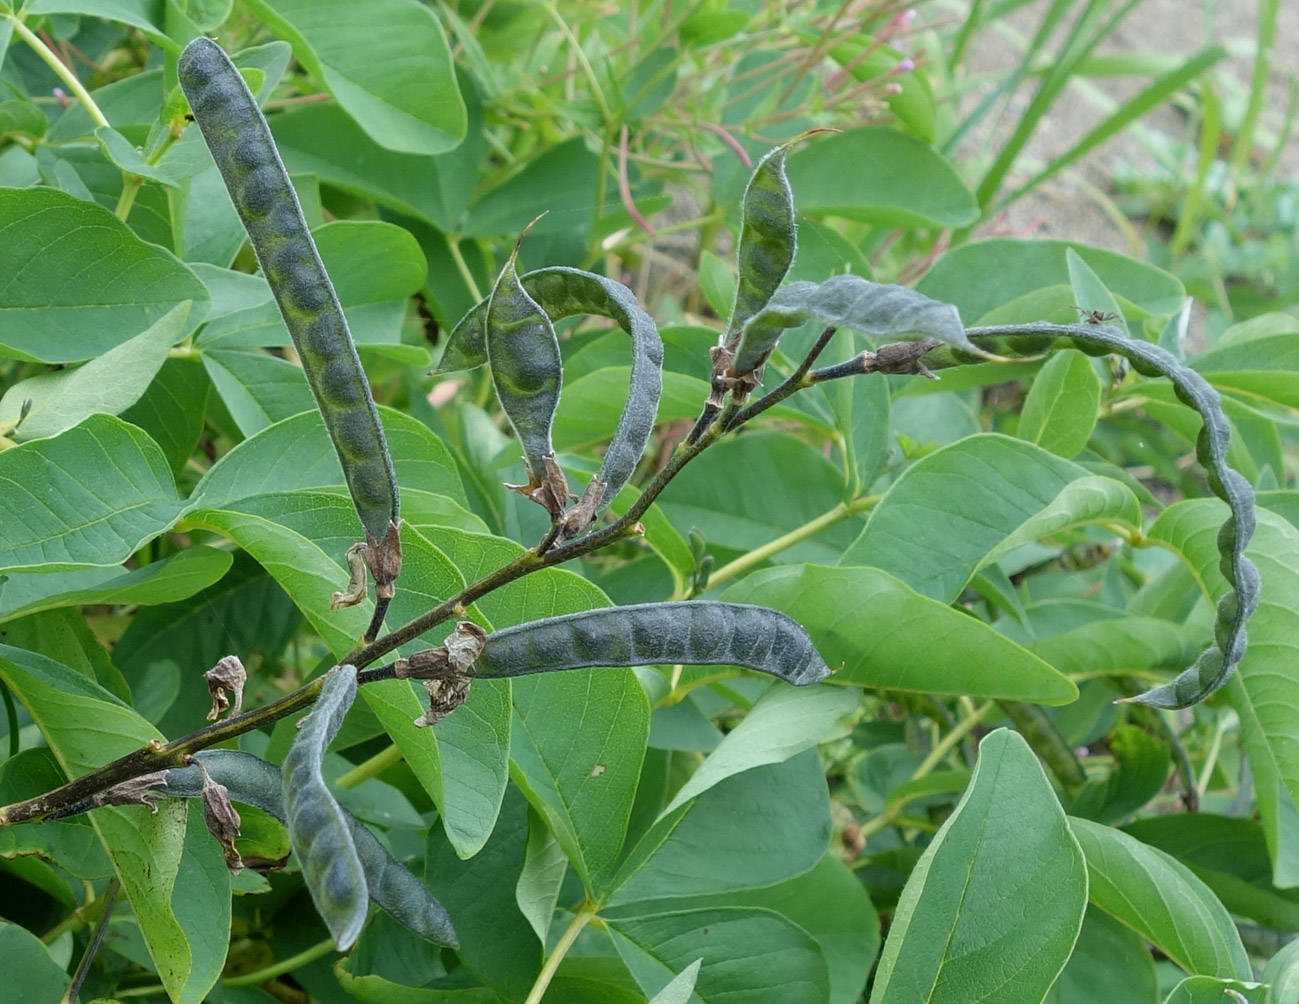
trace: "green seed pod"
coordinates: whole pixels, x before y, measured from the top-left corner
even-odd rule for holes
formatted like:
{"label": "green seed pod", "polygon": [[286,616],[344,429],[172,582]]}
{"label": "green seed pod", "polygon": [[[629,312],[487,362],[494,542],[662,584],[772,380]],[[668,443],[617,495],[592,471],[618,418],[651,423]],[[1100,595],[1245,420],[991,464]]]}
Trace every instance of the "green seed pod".
{"label": "green seed pod", "polygon": [[765,363],[783,331],[813,320],[830,327],[851,329],[872,337],[886,338],[935,339],[945,345],[986,358],[989,354],[970,343],[956,307],[932,299],[906,287],[873,283],[849,273],[818,283],[796,281],[778,290],[766,305],[749,319],[739,336],[726,377],[732,380],[747,380]]}
{"label": "green seed pod", "polygon": [[[419,879],[394,858],[367,827],[346,811],[342,810],[364,870],[370,897],[382,908],[410,930],[436,945],[459,946],[447,912],[428,891]],[[232,800],[259,808],[283,822],[285,818],[283,781],[278,767],[248,753],[230,750],[209,750],[196,754],[211,778],[227,788]],[[165,771],[165,793],[178,797],[201,797],[202,777],[196,766]]]}
{"label": "green seed pod", "polygon": [[474,678],[499,678],[598,666],[634,666],[659,664],[736,665],[769,674],[799,686],[824,680],[831,673],[801,626],[784,614],[764,607],[709,601],[643,604],[595,610],[543,620],[491,633],[467,675]]}
{"label": "green seed pod", "polygon": [[197,38],[185,48],[178,65],[179,80],[284,318],[338,456],[358,515],[371,542],[382,541],[399,519],[399,495],[393,468],[369,386],[336,295],[312,239],[291,183],[274,145],[268,125],[243,78],[219,46],[207,38]]}
{"label": "green seed pod", "polygon": [[743,195],[740,236],[737,257],[737,285],[733,311],[720,343],[733,350],[743,328],[752,317],[765,306],[784,280],[793,262],[796,250],[796,231],[793,196],[785,171],[787,151],[801,136],[767,153],[754,170]]}
{"label": "green seed pod", "polygon": [[568,503],[568,488],[555,459],[551,431],[562,382],[562,366],[557,337],[549,318],[522,286],[516,273],[517,244],[488,299],[485,323],[487,356],[490,364],[494,389],[523,447],[529,478],[527,486],[509,486],[544,506],[558,523]]}
{"label": "green seed pod", "polygon": [[[1127,359],[1141,374],[1166,376],[1172,383],[1178,399],[1199,413],[1204,425],[1197,438],[1196,457],[1207,472],[1210,490],[1227,504],[1231,514],[1218,535],[1220,570],[1232,589],[1218,604],[1215,627],[1215,643],[1190,667],[1168,683],[1132,698],[1131,702],[1166,709],[1186,708],[1205,699],[1229,681],[1247,647],[1246,623],[1258,606],[1260,596],[1259,571],[1244,553],[1256,527],[1254,492],[1246,479],[1227,465],[1231,429],[1222,409],[1220,395],[1200,374],[1179,363],[1176,357],[1158,345],[1126,337],[1096,325],[1071,326],[1068,334],[1074,345],[1090,354],[1115,354]],[[1014,342],[1019,338],[1012,328],[987,329]],[[1028,325],[1025,335],[1040,336],[1040,326]],[[967,334],[978,339],[982,330],[974,327]]]}
{"label": "green seed pod", "polygon": [[326,785],[321,774],[325,749],[337,733],[357,691],[355,666],[343,665],[333,668],[326,676],[319,700],[302,723],[283,765],[283,785],[286,823],[293,851],[297,855],[308,890],[338,949],[343,952],[355,942],[366,920],[368,889],[365,873],[347,819]]}
{"label": "green seed pod", "polygon": [[[653,320],[641,309],[633,294],[623,284],[592,273],[568,267],[549,267],[526,273],[519,280],[526,294],[533,299],[552,322],[581,313],[614,319],[632,339],[632,359],[628,400],[600,468],[592,480],[604,486],[592,519],[610,503],[630,478],[644,452],[653,429],[662,387],[663,344]],[[488,300],[472,308],[451,333],[437,373],[473,369],[487,361],[485,330]]]}

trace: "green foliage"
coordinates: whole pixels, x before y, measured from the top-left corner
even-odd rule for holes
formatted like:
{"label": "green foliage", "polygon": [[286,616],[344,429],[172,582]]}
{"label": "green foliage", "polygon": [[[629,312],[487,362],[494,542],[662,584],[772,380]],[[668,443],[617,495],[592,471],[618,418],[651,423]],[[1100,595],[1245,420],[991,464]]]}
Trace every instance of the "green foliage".
{"label": "green foliage", "polygon": [[[919,24],[882,1],[855,6],[850,36],[839,3],[461,4],[416,0],[0,2],[0,912],[0,947],[22,1001],[148,997],[241,1004],[281,997],[432,1004],[891,1004],[908,1001],[1286,1001],[1295,994],[1296,894],[1299,495],[1293,489],[1298,327],[1284,314],[1227,322],[1288,301],[1281,270],[1217,268],[1211,226],[1255,219],[1270,205],[1250,166],[1278,5],[1260,5],[1258,62],[1217,210],[1217,46],[1183,61],[1136,59],[1143,83],[1059,157],[1020,176],[1021,155],[1065,88],[1107,60],[1094,54],[1137,3],[1063,0],[1044,5],[1023,57],[976,105],[965,60],[987,29],[1025,4],[977,1],[952,26]],[[994,215],[1187,86],[1198,88],[1199,166],[1156,265],[1076,243],[991,236]],[[998,140],[953,154],[1023,81],[1037,86]],[[1217,300],[1206,351],[1187,357],[1188,290]]]}

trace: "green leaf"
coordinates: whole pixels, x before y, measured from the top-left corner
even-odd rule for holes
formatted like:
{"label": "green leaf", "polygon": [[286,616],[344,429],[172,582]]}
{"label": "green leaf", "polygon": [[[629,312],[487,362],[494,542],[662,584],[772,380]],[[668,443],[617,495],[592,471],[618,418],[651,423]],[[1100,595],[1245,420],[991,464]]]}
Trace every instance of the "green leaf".
{"label": "green leaf", "polygon": [[[188,506],[221,507],[239,499],[262,493],[344,485],[343,474],[319,413],[311,412],[278,422],[238,445],[211,467],[195,489]],[[466,500],[454,458],[440,439],[418,420],[386,408],[379,408],[389,449],[400,484],[446,495],[463,506]],[[292,465],[284,463],[284,457],[293,457]]]}
{"label": "green leaf", "polygon": [[1066,963],[1082,923],[1087,893],[1087,876],[1081,852],[1038,761],[1020,734],[1002,728],[983,739],[970,787],[920,859],[903,892],[878,966],[871,1001],[890,1004],[1001,999],[1031,1002],[1042,1000]]}
{"label": "green leaf", "polygon": [[[537,216],[537,193],[544,192],[547,213],[530,231],[534,238],[586,226],[592,214],[592,200],[598,169],[597,160],[582,137],[575,137],[547,149],[502,184],[485,193],[475,202],[461,231],[462,235],[472,237],[518,235]],[[618,205],[616,196],[609,196],[611,205]]]}
{"label": "green leaf", "polygon": [[[90,815],[129,899],[158,972],[174,1001],[197,1004],[211,985],[188,989],[194,957],[187,934],[173,911],[172,899],[180,866],[186,827],[186,812],[183,804],[159,804],[156,814],[140,806],[104,807]],[[0,677],[24,704],[69,777],[75,778],[162,737],[146,720],[82,674],[36,653],[0,644]]]}
{"label": "green leaf", "polygon": [[1239,1004],[1242,1000],[1249,1004],[1265,1004],[1269,999],[1266,994],[1267,987],[1263,984],[1227,979],[1217,979],[1207,976],[1194,976],[1181,981],[1166,998],[1164,1004]]}
{"label": "green leaf", "polygon": [[1106,617],[1028,644],[1029,649],[1066,675],[1139,674],[1162,669],[1177,671],[1194,661],[1199,651],[1198,643],[1184,627],[1164,620],[1142,617]]}
{"label": "green leaf", "polygon": [[758,766],[782,762],[821,743],[836,726],[839,720],[858,707],[861,698],[855,689],[816,686],[797,689],[773,685],[765,692],[738,726],[729,733],[683,786],[663,811],[664,816],[729,777]]}
{"label": "green leaf", "polygon": [[1105,318],[1104,322],[1119,328],[1125,336],[1130,336],[1127,324],[1115,299],[1096,273],[1074,249],[1069,248],[1066,253],[1066,262],[1076,302],[1074,306],[1085,314],[1087,320],[1094,320],[1097,314]]}
{"label": "green leaf", "polygon": [[1077,942],[1063,971],[1044,1000],[1044,1004],[1095,1004],[1100,1001],[1121,1001],[1125,1004],[1158,1004],[1158,990],[1155,965],[1144,942],[1137,934],[1094,907],[1089,906]]}
{"label": "green leaf", "polygon": [[166,42],[167,38],[161,27],[162,5],[153,0],[30,0],[22,6],[24,14],[30,16],[39,14],[72,13],[117,21],[140,29],[155,42]]}
{"label": "green leaf", "polygon": [[[804,626],[827,664],[844,666],[835,680],[859,685],[921,692],[991,697],[1047,704],[1066,704],[1077,698],[1077,688],[1049,665],[983,623],[936,600],[920,595],[891,575],[873,568],[794,565],[760,571],[725,591],[722,599],[769,606],[786,612]],[[949,656],[954,650],[963,654],[957,661]]]}
{"label": "green leaf", "polygon": [[71,982],[71,978],[62,966],[56,963],[43,943],[25,928],[5,920],[0,920],[0,956],[7,960],[6,995],[12,1004],[57,1004]]}
{"label": "green leaf", "polygon": [[1018,431],[1019,438],[1039,445],[1055,455],[1068,459],[1075,457],[1086,447],[1099,413],[1102,386],[1091,359],[1079,351],[1067,350],[1052,355],[1035,378],[1022,406]]}
{"label": "green leaf", "polygon": [[174,474],[178,474],[184,468],[197,445],[203,429],[211,384],[202,366],[194,359],[168,358],[138,401],[121,413],[122,419],[144,430],[163,450]]}
{"label": "green leaf", "polygon": [[376,0],[362,8],[345,0],[251,0],[249,5],[257,16],[293,43],[296,56],[311,75],[319,79],[354,120],[381,146],[401,152],[423,155],[443,153],[455,147],[466,135],[466,116],[443,30],[430,9],[412,0]]}
{"label": "green leaf", "polygon": [[[659,817],[622,863],[616,876],[602,891],[602,898],[616,905],[699,896],[771,885],[809,871],[823,857],[831,830],[829,804],[824,775],[814,751],[807,751],[786,761],[753,768],[720,781],[689,803]],[[644,907],[626,907],[643,913]]]}
{"label": "green leaf", "polygon": [[842,556],[843,564],[870,564],[898,576],[925,595],[949,602],[955,599],[978,570],[997,561],[1021,545],[1062,530],[1091,523],[1118,524],[1136,529],[1141,527],[1140,507],[1133,493],[1122,483],[1095,475],[1032,444],[997,434],[979,434],[945,447],[911,466],[896,482],[873,513],[863,533]]}
{"label": "green leaf", "polygon": [[239,429],[248,438],[281,420],[315,408],[316,404],[302,369],[287,361],[261,352],[245,351],[210,350],[202,353],[203,366]]}
{"label": "green leaf", "polygon": [[[1035,292],[1056,286],[1061,287],[1061,306],[1073,297],[1066,255],[1072,249],[1121,303],[1126,301],[1155,316],[1172,316],[1181,309],[1187,295],[1181,282],[1172,275],[1146,263],[1116,253],[1069,242],[996,238],[965,244],[942,254],[916,286],[917,291],[955,304],[968,326],[992,322],[985,320],[994,310]],[[1001,320],[1039,320],[1040,312],[1031,316],[1007,318]]]}
{"label": "green leaf", "polygon": [[[48,120],[38,107],[30,101],[17,99],[0,102],[0,136],[15,134],[21,134],[37,138],[43,136],[48,126]],[[4,48],[0,45],[0,57]]]}
{"label": "green leaf", "polygon": [[1201,813],[1141,819],[1127,825],[1123,830],[1144,843],[1157,848],[1177,858],[1208,886],[1231,913],[1249,918],[1266,927],[1285,932],[1299,931],[1299,889],[1277,889],[1272,880],[1272,867],[1262,826],[1254,820]]}
{"label": "green leaf", "polygon": [[1169,751],[1165,745],[1136,725],[1119,725],[1108,735],[1108,743],[1116,765],[1106,778],[1089,780],[1069,810],[1073,814],[1104,823],[1116,823],[1149,803],[1164,787],[1171,767]]}
{"label": "green leaf", "polygon": [[966,225],[978,216],[977,204],[950,163],[926,144],[891,128],[873,127],[844,132],[820,140],[789,155],[787,169],[798,212],[814,216],[832,215],[889,227],[916,229]]}
{"label": "green leaf", "polygon": [[171,906],[177,921],[184,931],[192,954],[192,967],[179,999],[196,1002],[203,1000],[222,974],[230,945],[231,903],[231,876],[220,845],[206,825],[202,806],[195,800],[189,804],[184,849],[172,896]]}
{"label": "green leaf", "polygon": [[[118,564],[170,526],[182,507],[162,451],[144,433],[114,417],[94,415],[52,439],[38,440],[0,452],[0,485],[8,486],[0,496],[0,569],[38,567],[52,572]],[[95,471],[93,485],[87,484],[77,472]]]}
{"label": "green leaf", "polygon": [[1086,820],[1071,818],[1069,823],[1086,857],[1091,902],[1156,946],[1185,971],[1227,978],[1249,978],[1253,973],[1231,916],[1206,886],[1174,858],[1119,831]]}
{"label": "green leaf", "polygon": [[690,1004],[702,962],[702,958],[697,960],[675,977],[658,993],[651,1000],[648,1004]]}
{"label": "green leaf", "polygon": [[[1249,629],[1250,645],[1238,667],[1238,679],[1229,683],[1228,697],[1240,716],[1243,736],[1257,792],[1257,802],[1274,865],[1276,885],[1286,887],[1299,884],[1299,874],[1286,841],[1286,820],[1299,802],[1299,751],[1293,741],[1299,671],[1293,653],[1299,630],[1299,529],[1265,509],[1257,513],[1257,528],[1247,553],[1259,568],[1262,595]],[[1194,573],[1208,597],[1215,602],[1229,591],[1221,572],[1217,550],[1218,527],[1227,510],[1216,499],[1179,502],[1165,510],[1150,528],[1147,536],[1177,553]]]}
{"label": "green leaf", "polygon": [[140,399],[167,358],[168,351],[183,335],[191,305],[187,300],[169,311],[148,329],[79,367],[39,375],[15,383],[0,399],[0,424],[19,423],[12,436],[19,441],[55,436],[94,414],[119,414]]}
{"label": "green leaf", "polygon": [[562,848],[549,830],[540,814],[529,807],[528,826],[528,838],[523,867],[516,882],[515,897],[519,910],[525,917],[542,943],[546,942],[567,869],[567,861]]}
{"label": "green leaf", "polygon": [[1296,376],[1299,371],[1299,321],[1285,314],[1267,314],[1231,328],[1206,352],[1193,360],[1192,366],[1219,389],[1262,399],[1291,407],[1299,407],[1299,394],[1295,390]]}
{"label": "green leaf", "polygon": [[[583,450],[608,441],[617,427],[630,384],[631,368],[627,366],[610,366],[599,369],[568,382],[555,416],[554,436],[560,450]],[[708,394],[708,384],[703,380],[675,372],[664,372],[656,425],[696,416]]]}
{"label": "green leaf", "polygon": [[95,358],[148,328],[185,300],[194,301],[189,323],[198,323],[208,311],[209,293],[193,273],[169,252],[142,240],[105,208],[49,188],[0,189],[0,275],[5,277],[0,296],[0,355],[49,363],[69,363]]}
{"label": "green leaf", "polygon": [[185,599],[220,579],[229,568],[232,560],[229,552],[201,545],[196,545],[135,570],[120,568],[99,568],[65,572],[10,572],[0,592],[0,621],[57,607],[106,604],[128,604],[151,605]]}
{"label": "green leaf", "polygon": [[168,187],[175,187],[178,183],[177,179],[166,169],[149,163],[146,159],[143,150],[135,146],[121,133],[109,126],[101,126],[95,130],[95,137],[106,158],[125,173],[156,182]]}
{"label": "green leaf", "polygon": [[646,994],[658,993],[679,973],[702,958],[694,995],[705,1004],[767,1004],[773,987],[779,987],[781,1004],[823,1004],[830,989],[825,961],[815,941],[791,922],[771,911],[747,908],[715,908],[627,918],[608,922],[617,950]]}

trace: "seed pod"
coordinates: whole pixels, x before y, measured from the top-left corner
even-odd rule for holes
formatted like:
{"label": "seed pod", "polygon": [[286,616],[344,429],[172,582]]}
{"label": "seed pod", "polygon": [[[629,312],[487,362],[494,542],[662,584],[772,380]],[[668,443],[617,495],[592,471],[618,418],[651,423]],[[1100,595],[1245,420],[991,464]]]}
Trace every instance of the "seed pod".
{"label": "seed pod", "polygon": [[517,244],[488,299],[485,325],[487,354],[495,392],[521,443],[530,481],[525,486],[507,486],[544,506],[555,522],[561,521],[568,502],[568,485],[556,462],[551,437],[554,414],[558,406],[563,375],[558,342],[551,321],[520,283],[516,272]]}
{"label": "seed pod", "polygon": [[[370,898],[410,930],[434,944],[459,947],[449,916],[420,880],[393,857],[369,829],[346,810],[342,810],[364,870]],[[226,787],[232,800],[259,808],[283,822],[285,818],[284,791],[280,768],[248,753],[230,750],[208,750],[195,755],[212,779]],[[202,777],[196,766],[164,771],[165,793],[178,797],[201,797]]]}
{"label": "seed pod", "polygon": [[366,918],[368,892],[366,878],[351,831],[342,810],[327,788],[321,773],[325,749],[337,733],[357,691],[355,666],[344,665],[333,668],[326,676],[319,700],[302,723],[282,767],[286,823],[291,843],[310,894],[341,952],[350,947],[359,935]]}
{"label": "seed pod", "polygon": [[784,614],[759,606],[707,601],[644,604],[601,609],[547,619],[488,634],[483,650],[467,674],[475,678],[501,678],[597,666],[633,666],[659,664],[736,665],[766,673],[797,685],[816,683],[831,673],[801,626]]}
{"label": "seed pod", "polygon": [[811,320],[837,328],[848,328],[873,337],[910,337],[917,340],[930,339],[982,356],[989,355],[968,340],[957,309],[904,287],[874,283],[847,273],[821,283],[793,282],[779,290],[762,309],[750,318],[741,333],[726,377],[734,381],[751,381],[773,351],[782,332]]}
{"label": "seed pod", "polygon": [[[653,320],[642,310],[631,291],[616,281],[582,270],[565,267],[551,267],[532,271],[520,277],[521,286],[553,322],[577,314],[601,315],[617,322],[632,339],[632,358],[628,400],[599,470],[592,480],[604,484],[591,518],[607,507],[630,478],[646,448],[653,429],[662,387],[663,344]],[[488,300],[471,309],[452,331],[437,372],[441,373],[475,368],[487,361],[485,326]]]}
{"label": "seed pod", "polygon": [[[1260,592],[1259,573],[1244,553],[1256,526],[1254,494],[1247,480],[1226,463],[1231,433],[1218,393],[1198,372],[1180,364],[1172,354],[1156,344],[1125,337],[1119,332],[1088,324],[1071,326],[1060,341],[1094,355],[1115,354],[1127,359],[1142,376],[1167,376],[1180,400],[1200,414],[1203,426],[1196,443],[1196,458],[1207,471],[1210,490],[1227,504],[1231,514],[1218,533],[1221,572],[1232,588],[1219,602],[1216,610],[1215,643],[1190,667],[1169,682],[1126,701],[1160,708],[1181,709],[1202,701],[1224,685],[1232,676],[1247,647],[1246,623],[1259,604]],[[1016,345],[1022,338],[1013,327],[985,329]],[[1024,338],[1041,338],[1041,325],[1025,325]],[[967,334],[979,339],[984,329],[971,328]]]}
{"label": "seed pod", "polygon": [[292,185],[277,152],[267,123],[242,77],[220,47],[207,38],[197,38],[185,48],[178,65],[179,80],[277,302],[338,455],[356,510],[372,544],[385,540],[390,526],[399,523],[399,496],[394,472],[373,399],[340,305],[308,229]]}

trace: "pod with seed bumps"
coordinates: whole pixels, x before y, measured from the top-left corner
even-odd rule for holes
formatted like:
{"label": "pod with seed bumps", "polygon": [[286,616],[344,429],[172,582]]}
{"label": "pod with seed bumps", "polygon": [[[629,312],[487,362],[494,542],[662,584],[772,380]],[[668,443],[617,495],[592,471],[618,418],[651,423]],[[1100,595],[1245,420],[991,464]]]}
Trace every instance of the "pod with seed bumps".
{"label": "pod with seed bumps", "polygon": [[598,666],[633,666],[667,664],[740,666],[771,675],[797,686],[824,680],[831,672],[800,625],[785,614],[764,607],[714,601],[691,601],[642,604],[588,611],[520,625],[486,635],[480,654],[466,672],[470,678],[499,678]]}
{"label": "pod with seed bumps", "polygon": [[562,366],[557,337],[549,318],[521,284],[516,271],[517,243],[489,296],[485,320],[485,342],[494,390],[523,448],[529,484],[507,486],[543,506],[556,524],[562,522],[569,499],[567,481],[556,461],[551,435],[562,383]]}
{"label": "pod with seed bumps", "polygon": [[282,766],[285,816],[290,842],[311,896],[339,951],[347,950],[356,940],[365,922],[369,892],[365,872],[347,819],[322,778],[323,757],[329,743],[337,733],[357,691],[356,667],[344,664],[328,671],[317,703],[302,723]]}
{"label": "pod with seed bumps", "polygon": [[[1059,343],[1098,355],[1113,354],[1125,358],[1144,376],[1163,376],[1170,380],[1179,400],[1199,413],[1204,425],[1196,440],[1196,457],[1207,472],[1208,488],[1228,505],[1231,513],[1217,536],[1221,572],[1232,588],[1217,605],[1213,645],[1206,649],[1192,666],[1167,683],[1126,701],[1166,709],[1181,709],[1200,702],[1225,685],[1234,672],[1247,647],[1247,622],[1260,602],[1259,570],[1244,553],[1256,527],[1254,492],[1246,479],[1227,464],[1230,430],[1218,393],[1199,373],[1181,364],[1170,352],[1155,344],[1127,337],[1119,330],[1091,324],[1071,325],[1059,334]],[[1012,346],[1024,340],[1040,340],[1042,325],[1024,325],[1022,333],[1014,326],[966,330],[970,338],[999,337]]]}
{"label": "pod with seed bumps", "polygon": [[[663,344],[652,318],[640,307],[631,291],[619,282],[582,270],[563,266],[538,269],[518,277],[522,287],[552,322],[566,317],[584,314],[606,317],[618,323],[632,340],[632,355],[628,398],[615,433],[591,485],[602,485],[599,498],[587,517],[587,523],[606,507],[629,480],[645,450],[653,430],[662,389]],[[487,361],[486,329],[487,299],[472,308],[451,332],[437,373],[476,368]],[[577,526],[569,536],[583,529]]]}
{"label": "pod with seed bumps", "polygon": [[201,37],[186,45],[178,64],[179,82],[241,220],[288,329],[341,464],[346,483],[367,538],[367,558],[382,606],[386,608],[401,561],[397,530],[400,521],[399,494],[393,467],[370,389],[337,297],[322,263],[263,114],[236,67],[215,42]]}
{"label": "pod with seed bumps", "polygon": [[[370,898],[408,929],[436,945],[459,947],[449,915],[418,878],[393,857],[368,828],[346,810],[342,810],[364,871]],[[284,791],[280,768],[251,754],[234,750],[200,751],[195,757],[212,779],[226,787],[232,800],[261,809],[281,821],[285,820]],[[197,765],[165,771],[163,793],[178,797],[201,797],[203,780]]]}

